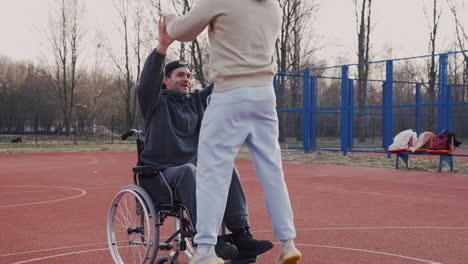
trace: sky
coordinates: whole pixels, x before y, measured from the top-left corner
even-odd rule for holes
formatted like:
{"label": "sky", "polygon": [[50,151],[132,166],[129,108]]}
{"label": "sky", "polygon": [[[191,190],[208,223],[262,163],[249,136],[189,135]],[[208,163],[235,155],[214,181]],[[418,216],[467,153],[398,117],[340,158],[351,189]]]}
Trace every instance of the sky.
{"label": "sky", "polygon": [[[429,20],[424,12],[424,5],[428,13],[431,0],[373,0],[373,29],[371,37],[373,60],[410,57],[428,54],[429,26]],[[46,36],[49,10],[53,5],[54,0],[0,0],[0,55],[5,55],[14,60],[29,60],[35,62],[47,56],[47,43]],[[346,63],[353,63],[357,60],[356,51],[356,31],[354,7],[353,0],[317,0],[320,8],[313,18],[312,26],[317,36],[314,41],[321,47],[317,54],[320,59],[326,61],[327,65],[336,65],[344,59]],[[112,0],[80,0],[86,4],[85,25],[88,29],[87,37],[90,42],[96,28],[105,33],[111,46],[118,38],[118,33],[115,28],[115,12],[113,8]],[[443,52],[452,43],[454,36],[454,22],[445,0],[441,4],[443,12],[440,24],[438,52]],[[458,12],[464,26],[468,31],[468,0],[451,0],[458,2],[460,7]],[[86,57],[93,52],[88,50]],[[391,54],[387,53],[391,48]]]}

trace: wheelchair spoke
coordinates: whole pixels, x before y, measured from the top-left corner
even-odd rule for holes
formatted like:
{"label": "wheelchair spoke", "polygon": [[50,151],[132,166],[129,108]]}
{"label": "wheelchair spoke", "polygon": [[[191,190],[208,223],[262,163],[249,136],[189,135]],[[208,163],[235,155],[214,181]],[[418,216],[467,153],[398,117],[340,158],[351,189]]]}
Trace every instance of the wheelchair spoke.
{"label": "wheelchair spoke", "polygon": [[[109,212],[108,227],[108,231],[109,245],[113,259],[116,264],[150,264],[155,260],[158,248],[157,248],[159,236],[159,231],[155,226],[154,219],[149,216],[154,214],[154,209],[145,205],[153,202],[147,196],[144,198],[139,194],[145,190],[140,190],[138,186],[130,185],[119,192],[115,197]],[[134,191],[138,189],[138,192]]]}

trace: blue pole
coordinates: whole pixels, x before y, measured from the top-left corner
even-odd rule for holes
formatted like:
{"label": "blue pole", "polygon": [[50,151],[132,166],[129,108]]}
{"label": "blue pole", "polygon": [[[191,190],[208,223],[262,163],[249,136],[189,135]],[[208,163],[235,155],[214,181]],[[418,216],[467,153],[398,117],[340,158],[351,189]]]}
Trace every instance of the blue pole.
{"label": "blue pole", "polygon": [[422,132],[422,109],[421,105],[422,101],[421,88],[421,83],[417,83],[416,86],[416,106],[415,123],[416,131],[418,135]]}
{"label": "blue pole", "polygon": [[437,133],[439,133],[443,130],[448,128],[448,121],[449,121],[447,105],[448,101],[447,100],[448,96],[447,91],[447,72],[448,58],[447,54],[440,54],[439,57],[439,67],[438,90],[438,129]]}
{"label": "blue pole", "polygon": [[393,112],[392,108],[393,102],[393,60],[387,60],[386,63],[386,79],[384,84],[383,95],[383,107],[384,105],[383,122],[384,127],[383,136],[384,134],[383,141],[384,148],[387,152],[389,146],[392,144],[393,126]]}
{"label": "blue pole", "polygon": [[341,150],[346,157],[349,145],[349,127],[348,104],[348,97],[349,87],[348,89],[349,81],[349,69],[347,65],[342,66],[341,87],[341,129],[340,134],[341,132]]}
{"label": "blue pole", "polygon": [[354,84],[353,80],[349,80],[349,87],[348,99],[349,97],[348,104],[348,110],[349,130],[348,132],[349,136],[348,140],[349,148],[352,149],[353,147],[353,129],[354,119],[353,121],[354,115]]}
{"label": "blue pole", "polygon": [[303,140],[303,146],[305,153],[308,153],[310,146],[309,142],[310,132],[310,115],[309,117],[310,109],[310,74],[308,70],[304,70],[303,73],[303,109],[302,113],[303,117],[303,132],[302,136]]}
{"label": "blue pole", "polygon": [[317,119],[318,115],[317,108],[317,76],[311,76],[311,81],[310,102],[311,109],[310,118],[310,130],[311,128],[310,140],[311,148],[313,149],[317,148]]}
{"label": "blue pole", "polygon": [[452,85],[448,85],[447,88],[447,95],[448,93],[447,100],[447,115],[448,119],[447,122],[447,127],[448,131],[452,131],[453,116],[452,99]]}

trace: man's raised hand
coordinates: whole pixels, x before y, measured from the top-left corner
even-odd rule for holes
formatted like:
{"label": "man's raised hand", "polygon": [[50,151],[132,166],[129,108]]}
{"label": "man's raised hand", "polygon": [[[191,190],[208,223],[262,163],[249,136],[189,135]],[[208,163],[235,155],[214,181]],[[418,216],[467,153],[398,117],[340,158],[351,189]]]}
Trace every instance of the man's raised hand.
{"label": "man's raised hand", "polygon": [[168,21],[168,15],[163,13],[160,13],[160,19],[158,23],[159,41],[158,52],[165,54],[166,54],[168,47],[173,43],[174,39],[171,38],[168,34],[166,28]]}

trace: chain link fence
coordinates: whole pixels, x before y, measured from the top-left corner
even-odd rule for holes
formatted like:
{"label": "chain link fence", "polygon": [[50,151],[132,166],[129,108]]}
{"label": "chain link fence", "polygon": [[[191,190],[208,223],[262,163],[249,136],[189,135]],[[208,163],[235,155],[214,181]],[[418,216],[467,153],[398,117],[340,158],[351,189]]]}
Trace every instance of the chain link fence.
{"label": "chain link fence", "polygon": [[[126,120],[120,117],[113,117],[105,119],[96,119],[92,120],[84,119],[78,119],[76,116],[73,120],[68,136],[61,120],[53,120],[45,122],[41,120],[31,120],[19,118],[14,119],[0,127],[0,144],[26,143],[31,144],[114,144],[129,143],[134,144],[133,141],[126,142],[121,140],[120,136],[128,130]],[[143,129],[143,125],[140,119],[132,128]]]}

